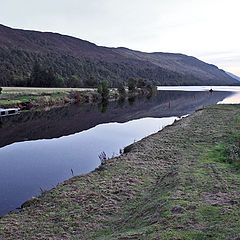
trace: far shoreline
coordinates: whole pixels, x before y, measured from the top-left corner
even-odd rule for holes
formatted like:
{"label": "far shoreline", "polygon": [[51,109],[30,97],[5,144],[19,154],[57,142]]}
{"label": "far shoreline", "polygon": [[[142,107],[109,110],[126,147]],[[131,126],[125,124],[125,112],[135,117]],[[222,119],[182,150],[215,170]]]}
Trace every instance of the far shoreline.
{"label": "far shoreline", "polygon": [[104,100],[98,92],[97,88],[58,88],[18,87],[2,87],[2,93],[0,96],[0,106],[3,108],[9,108],[13,107],[18,108],[21,110],[40,110],[46,107],[55,107],[62,106],[70,104],[99,103],[103,101],[112,101],[117,100],[121,98],[130,98],[140,96],[148,96],[150,93],[152,96],[154,90],[149,90],[148,88],[144,88],[136,89],[136,91],[131,92],[126,89],[126,94],[120,95],[116,88],[109,88],[109,96]]}

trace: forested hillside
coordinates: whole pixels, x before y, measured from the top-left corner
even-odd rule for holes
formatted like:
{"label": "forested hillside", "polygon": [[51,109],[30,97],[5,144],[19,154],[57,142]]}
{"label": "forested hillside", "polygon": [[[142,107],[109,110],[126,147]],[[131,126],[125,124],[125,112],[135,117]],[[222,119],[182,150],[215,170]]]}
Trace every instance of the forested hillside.
{"label": "forested hillside", "polygon": [[126,82],[130,78],[143,79],[157,85],[232,85],[239,84],[239,82],[227,75],[224,71],[220,70],[215,66],[205,63],[195,58],[180,54],[156,53],[145,53],[123,48],[112,48],[100,47],[92,43],[75,38],[54,33],[47,33],[13,29],[0,25],[0,85],[5,86],[22,86],[57,87],[76,87],[97,86],[100,81],[104,79],[108,80],[112,86],[117,86],[119,82]]}

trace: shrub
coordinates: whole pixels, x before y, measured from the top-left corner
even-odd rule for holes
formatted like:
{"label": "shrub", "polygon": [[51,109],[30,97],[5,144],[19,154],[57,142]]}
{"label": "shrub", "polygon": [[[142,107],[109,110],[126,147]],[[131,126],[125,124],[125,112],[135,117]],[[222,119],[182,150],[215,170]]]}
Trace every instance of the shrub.
{"label": "shrub", "polygon": [[101,171],[102,171],[106,168],[104,167],[105,165],[107,160],[107,156],[105,152],[104,151],[100,153],[98,157],[99,157],[101,163],[97,169],[96,167],[96,170]]}
{"label": "shrub", "polygon": [[104,151],[100,153],[98,157],[99,157],[99,158],[102,166],[103,165],[105,164],[107,160],[107,156],[105,152]]}

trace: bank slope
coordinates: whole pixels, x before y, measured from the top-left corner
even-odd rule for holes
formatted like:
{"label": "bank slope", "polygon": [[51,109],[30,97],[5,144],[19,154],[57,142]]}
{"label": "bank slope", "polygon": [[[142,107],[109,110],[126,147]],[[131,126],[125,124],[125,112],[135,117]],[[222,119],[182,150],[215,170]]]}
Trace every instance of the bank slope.
{"label": "bank slope", "polygon": [[72,37],[55,33],[31,31],[15,29],[0,25],[0,85],[5,86],[26,86],[33,67],[36,62],[57,75],[57,87],[76,87],[95,86],[97,82],[106,79],[111,82],[111,86],[117,86],[119,82],[127,82],[128,78],[132,77],[137,79],[141,78],[154,84],[159,85],[234,85],[240,83],[213,65],[205,63],[195,58],[181,54],[159,53],[146,53],[123,48],[110,48],[98,46],[87,41]]}
{"label": "bank slope", "polygon": [[129,146],[121,156],[110,160],[100,168],[86,175],[77,176],[59,185],[50,191],[45,192],[37,199],[25,203],[21,212],[8,214],[0,219],[0,239],[157,239],[238,239],[240,235],[240,188],[239,155],[240,105],[218,105],[209,107],[192,115],[157,133]]}

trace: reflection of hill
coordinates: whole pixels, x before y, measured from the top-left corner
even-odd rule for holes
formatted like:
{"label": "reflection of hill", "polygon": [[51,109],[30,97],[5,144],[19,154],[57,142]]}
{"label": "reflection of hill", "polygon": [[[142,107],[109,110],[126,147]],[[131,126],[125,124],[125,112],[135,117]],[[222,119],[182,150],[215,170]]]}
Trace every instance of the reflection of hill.
{"label": "reflection of hill", "polygon": [[118,102],[113,102],[109,103],[107,111],[104,114],[99,111],[99,106],[95,105],[84,105],[78,106],[76,105],[53,109],[46,111],[28,112],[2,119],[2,128],[0,128],[0,147],[13,143],[27,140],[50,139],[72,134],[86,130],[102,123],[113,122],[124,122],[145,117],[156,117],[156,118],[172,116],[181,116],[192,112],[199,107],[204,105],[215,104],[231,94],[227,92],[214,92],[211,94],[208,92],[176,92],[161,91],[157,96],[150,99],[144,98],[140,98],[130,104],[127,100],[123,103],[119,105]]}

